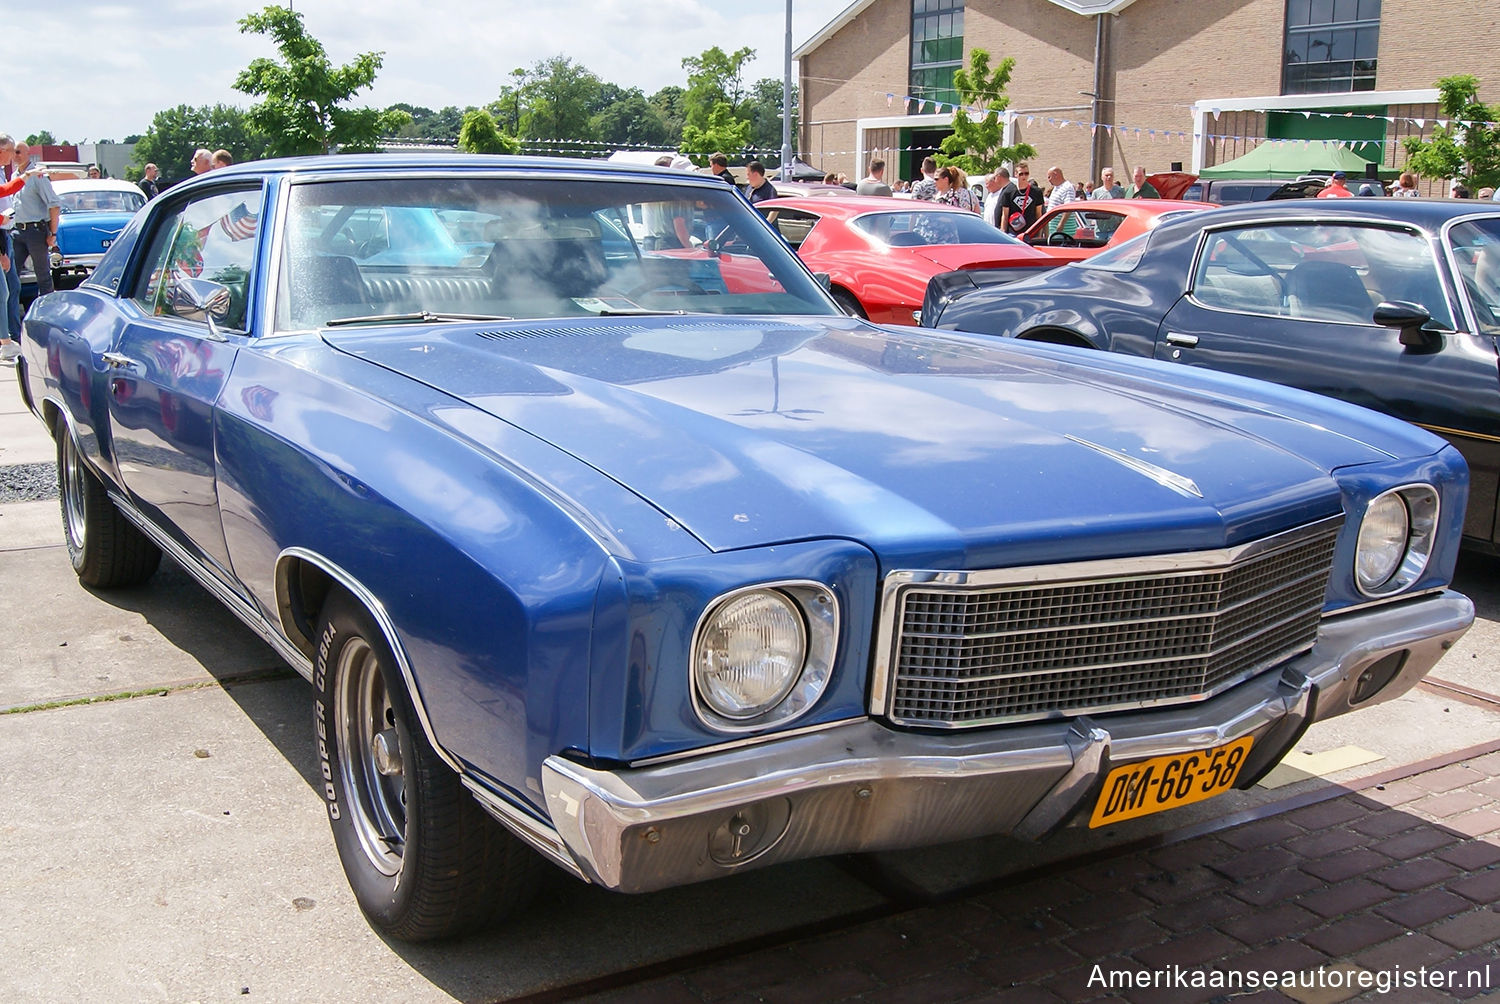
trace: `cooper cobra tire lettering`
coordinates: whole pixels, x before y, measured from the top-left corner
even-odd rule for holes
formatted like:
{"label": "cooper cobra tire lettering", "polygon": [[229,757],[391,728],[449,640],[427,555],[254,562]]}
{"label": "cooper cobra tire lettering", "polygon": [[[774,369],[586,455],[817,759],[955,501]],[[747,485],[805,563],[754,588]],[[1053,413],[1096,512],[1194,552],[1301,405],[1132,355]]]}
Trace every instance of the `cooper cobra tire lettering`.
{"label": "cooper cobra tire lettering", "polygon": [[314,683],[319,695],[315,700],[315,724],[318,752],[326,802],[329,815],[332,820],[340,820],[341,814],[337,789],[333,782],[333,771],[329,753],[326,705],[323,699],[327,677],[327,658],[336,634],[336,626],[329,623],[320,638],[315,665]]}

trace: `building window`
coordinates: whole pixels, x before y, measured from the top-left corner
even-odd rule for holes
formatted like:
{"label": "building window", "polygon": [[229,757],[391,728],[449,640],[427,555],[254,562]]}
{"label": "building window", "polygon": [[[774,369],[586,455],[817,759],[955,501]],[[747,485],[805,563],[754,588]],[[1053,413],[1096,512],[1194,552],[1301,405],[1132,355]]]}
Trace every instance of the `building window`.
{"label": "building window", "polygon": [[913,113],[929,110],[920,106],[920,101],[958,104],[958,96],[953,87],[953,73],[962,65],[964,0],[912,0],[912,15],[909,93],[913,99],[908,110]]}
{"label": "building window", "polygon": [[1330,93],[1374,90],[1380,15],[1380,0],[1287,0],[1286,13],[1283,89],[1284,94]]}

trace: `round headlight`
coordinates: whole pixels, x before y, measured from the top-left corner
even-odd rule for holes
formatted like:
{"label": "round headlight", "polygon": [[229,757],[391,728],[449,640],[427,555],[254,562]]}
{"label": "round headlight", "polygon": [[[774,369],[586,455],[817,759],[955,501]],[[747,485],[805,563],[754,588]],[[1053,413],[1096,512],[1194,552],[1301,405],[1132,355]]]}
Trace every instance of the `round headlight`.
{"label": "round headlight", "polygon": [[694,656],[694,672],[699,694],[712,711],[729,719],[740,720],[761,715],[781,702],[795,686],[804,666],[807,650],[807,631],[802,615],[793,600],[774,590],[757,590],[736,595],[720,605],[706,618]]}
{"label": "round headlight", "polygon": [[1360,528],[1357,545],[1356,568],[1358,583],[1361,589],[1368,593],[1377,592],[1399,569],[1406,554],[1410,527],[1407,505],[1398,493],[1388,493],[1373,500],[1367,510]]}

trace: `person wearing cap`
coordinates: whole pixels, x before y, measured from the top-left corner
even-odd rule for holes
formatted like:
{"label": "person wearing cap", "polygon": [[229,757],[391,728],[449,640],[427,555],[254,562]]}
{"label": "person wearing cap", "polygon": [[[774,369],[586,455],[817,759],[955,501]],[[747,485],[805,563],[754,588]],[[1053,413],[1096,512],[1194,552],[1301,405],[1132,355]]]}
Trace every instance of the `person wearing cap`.
{"label": "person wearing cap", "polygon": [[1334,171],[1328,184],[1316,194],[1318,198],[1340,198],[1353,197],[1353,193],[1346,187],[1346,173],[1342,171]]}

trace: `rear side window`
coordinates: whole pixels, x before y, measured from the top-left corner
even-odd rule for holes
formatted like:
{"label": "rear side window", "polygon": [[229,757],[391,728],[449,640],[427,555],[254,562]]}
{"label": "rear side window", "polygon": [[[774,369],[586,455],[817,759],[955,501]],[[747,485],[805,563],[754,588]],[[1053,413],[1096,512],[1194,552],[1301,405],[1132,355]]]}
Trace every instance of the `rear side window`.
{"label": "rear side window", "polygon": [[1099,269],[1115,272],[1126,273],[1133,271],[1139,264],[1152,234],[1148,232],[1079,262],[1075,263],[1075,267]]}
{"label": "rear side window", "polygon": [[1291,224],[1209,232],[1200,254],[1192,292],[1195,299],[1207,306],[1239,312],[1273,315],[1298,320],[1371,325],[1374,308],[1381,302],[1398,300],[1416,303],[1426,308],[1435,322],[1451,329],[1452,316],[1429,242],[1419,234],[1394,228],[1355,225]]}

